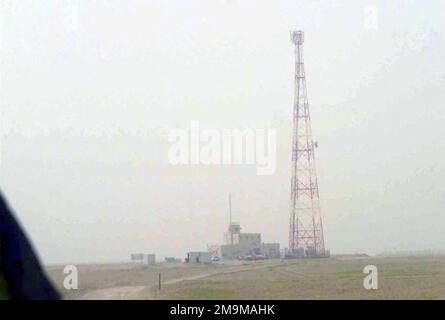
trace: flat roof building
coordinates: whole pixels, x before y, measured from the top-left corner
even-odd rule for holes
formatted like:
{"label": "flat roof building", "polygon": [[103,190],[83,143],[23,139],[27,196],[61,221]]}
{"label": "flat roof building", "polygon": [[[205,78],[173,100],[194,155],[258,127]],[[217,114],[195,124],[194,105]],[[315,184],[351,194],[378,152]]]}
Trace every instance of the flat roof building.
{"label": "flat roof building", "polygon": [[230,223],[227,231],[225,234],[226,244],[209,246],[208,250],[223,259],[238,259],[247,256],[263,255],[269,258],[280,258],[280,247],[279,243],[261,243],[261,233],[242,233],[239,223]]}

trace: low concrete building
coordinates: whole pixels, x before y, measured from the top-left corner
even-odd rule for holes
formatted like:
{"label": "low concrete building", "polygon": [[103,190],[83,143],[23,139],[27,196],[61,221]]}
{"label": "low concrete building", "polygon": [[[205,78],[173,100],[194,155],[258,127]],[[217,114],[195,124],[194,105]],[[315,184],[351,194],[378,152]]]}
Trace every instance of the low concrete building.
{"label": "low concrete building", "polygon": [[280,258],[280,247],[279,243],[261,243],[261,233],[242,233],[239,223],[231,223],[226,234],[226,244],[222,245],[208,246],[209,251],[215,254],[222,259],[236,259],[247,256],[264,255],[270,258]]}
{"label": "low concrete building", "polygon": [[131,258],[132,262],[139,264],[144,264],[148,265],[156,263],[155,262],[155,254],[147,254],[137,253],[135,254],[131,254]]}
{"label": "low concrete building", "polygon": [[213,254],[212,252],[202,251],[195,251],[191,252],[188,252],[187,254],[186,261],[190,263],[210,263],[212,258]]}
{"label": "low concrete building", "polygon": [[155,264],[156,260],[156,258],[155,254],[145,254],[144,257],[144,264],[149,265]]}

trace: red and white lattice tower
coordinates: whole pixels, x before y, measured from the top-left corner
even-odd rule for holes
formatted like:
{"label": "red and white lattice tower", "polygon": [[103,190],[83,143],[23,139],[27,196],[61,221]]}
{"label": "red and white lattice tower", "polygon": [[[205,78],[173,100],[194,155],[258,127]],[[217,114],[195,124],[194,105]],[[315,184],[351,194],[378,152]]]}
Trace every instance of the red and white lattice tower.
{"label": "red and white lattice tower", "polygon": [[315,164],[314,149],[316,145],[312,139],[311,124],[308,101],[303,56],[303,47],[304,35],[302,31],[295,31],[291,33],[291,40],[295,47],[295,78],[293,122],[292,163],[291,194],[291,204],[289,238],[289,255],[295,257],[325,256],[325,249],[322,219],[319,200],[319,194]]}

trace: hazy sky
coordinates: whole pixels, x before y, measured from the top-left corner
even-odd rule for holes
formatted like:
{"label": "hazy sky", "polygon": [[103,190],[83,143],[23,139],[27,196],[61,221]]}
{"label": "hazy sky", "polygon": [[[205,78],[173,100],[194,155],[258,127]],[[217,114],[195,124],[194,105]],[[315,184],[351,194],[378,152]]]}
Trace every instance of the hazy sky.
{"label": "hazy sky", "polygon": [[[220,1],[1,1],[1,149],[0,186],[46,263],[66,262],[121,261],[129,258],[131,252],[155,253],[160,257],[172,255],[183,258],[187,250],[203,250],[207,244],[221,243],[228,220],[228,193],[232,192],[234,218],[246,232],[261,232],[265,242],[278,241],[284,248],[288,241],[289,199],[294,57],[289,30],[302,29],[305,33],[304,53],[314,139],[320,142],[316,155],[322,209],[325,219],[326,245],[334,252],[376,252],[398,249],[445,249],[445,89],[445,1]],[[169,128],[188,127],[193,120],[208,128],[271,128],[277,131],[277,170],[273,176],[259,176],[252,165],[173,166],[167,161]],[[368,6],[378,11],[377,29],[371,28],[364,23]]]}

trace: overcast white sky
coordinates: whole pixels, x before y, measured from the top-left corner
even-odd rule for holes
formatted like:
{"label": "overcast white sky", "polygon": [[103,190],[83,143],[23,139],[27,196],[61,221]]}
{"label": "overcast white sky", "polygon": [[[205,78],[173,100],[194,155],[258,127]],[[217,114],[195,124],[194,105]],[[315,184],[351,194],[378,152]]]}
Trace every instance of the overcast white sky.
{"label": "overcast white sky", "polygon": [[[0,187],[31,237],[45,263],[67,262],[116,261],[128,260],[130,252],[153,252],[159,255],[183,257],[186,251],[205,249],[208,243],[220,243],[228,221],[227,194],[232,191],[234,217],[246,232],[262,232],[264,242],[277,241],[287,247],[288,230],[294,54],[288,31],[296,29],[304,30],[306,73],[314,139],[320,142],[316,153],[322,209],[325,219],[327,247],[334,252],[376,252],[398,249],[445,249],[445,125],[445,1],[219,1],[1,1],[1,148]],[[271,176],[258,176],[253,166],[171,166],[168,161],[168,128],[189,126],[191,121],[199,121],[204,128],[273,128],[277,130],[277,172]],[[370,4],[378,10],[378,29],[364,28],[364,10]]]}

